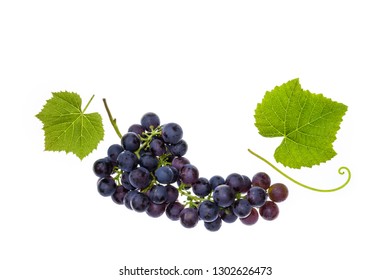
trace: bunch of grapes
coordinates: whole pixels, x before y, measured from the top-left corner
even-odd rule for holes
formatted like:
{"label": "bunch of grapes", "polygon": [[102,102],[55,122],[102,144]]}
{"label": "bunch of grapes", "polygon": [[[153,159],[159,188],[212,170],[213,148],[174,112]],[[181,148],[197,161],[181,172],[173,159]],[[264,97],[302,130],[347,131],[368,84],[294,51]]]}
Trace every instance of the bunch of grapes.
{"label": "bunch of grapes", "polygon": [[208,179],[199,176],[199,169],[184,156],[188,149],[187,143],[183,138],[183,129],[176,123],[169,123],[161,125],[159,117],[154,113],[146,113],[141,119],[140,124],[134,124],[130,126],[127,133],[122,136],[120,144],[113,144],[108,149],[106,157],[96,160],[93,165],[93,171],[99,178],[97,184],[98,193],[106,197],[110,196],[114,202],[136,212],[145,212],[152,217],[159,217],[164,214],[173,221],[179,221],[186,228],[193,228],[202,220],[206,229],[212,231],[218,231],[221,227],[223,222],[232,223],[239,219],[244,225],[252,225],[256,223],[260,216],[266,220],[274,220],[279,215],[279,208],[277,203],[284,201],[288,195],[288,189],[284,184],[278,183],[272,184],[269,176],[263,172],[256,173],[251,180],[248,176],[235,173],[229,174],[226,178],[216,175]]}

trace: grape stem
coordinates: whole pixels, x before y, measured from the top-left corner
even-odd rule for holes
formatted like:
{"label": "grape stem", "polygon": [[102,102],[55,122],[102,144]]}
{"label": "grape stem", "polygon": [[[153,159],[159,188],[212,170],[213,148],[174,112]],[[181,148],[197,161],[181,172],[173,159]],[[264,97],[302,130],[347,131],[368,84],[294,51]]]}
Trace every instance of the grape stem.
{"label": "grape stem", "polygon": [[116,122],[116,119],[113,118],[109,109],[107,102],[105,98],[103,98],[103,102],[107,113],[110,121],[115,131],[121,140],[122,136],[122,134],[120,132]]}
{"label": "grape stem", "polygon": [[252,151],[253,150],[248,149],[249,152],[256,157],[260,159],[266,163],[282,175],[291,181],[297,184],[298,185],[310,190],[320,192],[333,192],[339,190],[343,188],[350,182],[351,176],[351,172],[349,168],[344,166],[343,166],[338,169],[338,173],[341,175],[345,174],[344,169],[348,174],[348,176],[346,182],[340,186],[332,189],[319,189],[312,187],[308,186],[297,181],[286,174],[275,166],[270,162],[261,156]]}

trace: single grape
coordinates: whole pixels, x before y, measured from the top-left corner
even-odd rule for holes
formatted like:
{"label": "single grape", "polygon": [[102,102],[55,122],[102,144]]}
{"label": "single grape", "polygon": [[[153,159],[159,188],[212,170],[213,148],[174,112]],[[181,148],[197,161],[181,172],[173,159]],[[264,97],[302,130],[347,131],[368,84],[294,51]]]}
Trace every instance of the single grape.
{"label": "single grape", "polygon": [[270,221],[275,219],[277,218],[279,214],[279,210],[278,206],[275,202],[271,201],[267,201],[263,206],[259,208],[259,210],[260,216],[266,220]]}
{"label": "single grape", "polygon": [[242,188],[243,190],[245,186],[244,178],[240,174],[236,173],[231,173],[233,174],[228,175],[224,183],[232,187],[235,192],[241,192]]}
{"label": "single grape", "polygon": [[233,189],[228,185],[223,184],[218,186],[214,189],[213,196],[214,202],[215,202],[221,207],[228,207],[232,205],[235,199],[235,193]]}
{"label": "single grape", "polygon": [[209,181],[211,186],[213,190],[219,185],[225,184],[225,180],[222,176],[216,175],[212,177],[211,177]]}
{"label": "single grape", "polygon": [[133,132],[140,136],[142,136],[142,135],[145,130],[143,126],[139,124],[134,124],[129,127],[128,132]]}
{"label": "single grape", "polygon": [[180,216],[180,214],[184,208],[184,204],[183,206],[180,202],[172,202],[174,203],[169,203],[166,208],[166,216],[171,220],[175,221],[179,220]]}
{"label": "single grape", "polygon": [[210,194],[212,190],[208,180],[205,178],[201,177],[193,184],[192,185],[192,190],[194,194],[200,197],[204,197]]}
{"label": "single grape", "polygon": [[158,166],[159,160],[158,162],[158,158],[151,153],[147,152],[146,152],[142,154],[139,159],[139,164],[140,166],[145,168],[149,171],[151,172],[156,170]]}
{"label": "single grape", "polygon": [[187,158],[183,157],[175,157],[172,161],[172,167],[175,167],[180,173],[181,168],[186,164],[189,164],[190,162]]}
{"label": "single grape", "polygon": [[198,222],[199,218],[198,214],[198,210],[195,208],[185,208],[181,211],[180,216],[180,222],[183,227],[188,228],[192,228],[196,226]]}
{"label": "single grape", "polygon": [[140,146],[141,141],[139,135],[133,132],[129,132],[125,134],[124,134],[121,139],[121,143],[124,149],[129,151],[134,152],[138,150]]}
{"label": "single grape", "polygon": [[206,222],[205,220],[204,224],[205,228],[210,231],[212,232],[216,232],[217,231],[221,228],[222,225],[222,221],[220,217],[216,217],[218,218],[213,221],[209,222]]}
{"label": "single grape", "polygon": [[222,220],[227,223],[234,223],[237,219],[238,218],[234,213],[232,209],[232,207],[226,207],[228,208],[224,208],[220,209],[220,210],[219,214]]}
{"label": "single grape", "polygon": [[232,208],[235,215],[240,218],[245,218],[251,213],[252,207],[252,206],[247,199],[238,199],[233,203]]}
{"label": "single grape", "polygon": [[162,166],[158,168],[157,168],[154,173],[157,180],[159,182],[162,184],[168,184],[173,182],[174,176],[175,175],[174,172],[170,166]]}
{"label": "single grape", "polygon": [[122,186],[128,190],[134,190],[137,189],[133,186],[131,184],[129,180],[129,172],[123,171],[123,173],[121,175],[121,182]]}
{"label": "single grape", "polygon": [[261,207],[266,201],[268,196],[266,191],[262,188],[257,186],[254,186],[250,188],[247,194],[247,198],[250,204],[255,207]]}
{"label": "single grape", "polygon": [[123,148],[121,145],[117,144],[114,144],[110,146],[107,151],[107,154],[111,161],[116,164],[118,155],[125,150]]}
{"label": "single grape", "polygon": [[132,170],[129,174],[129,180],[132,186],[133,186],[138,189],[143,189],[149,186],[150,183],[152,179],[150,172],[145,168],[143,167],[137,167],[136,169]]}
{"label": "single grape", "polygon": [[250,213],[247,217],[243,218],[240,218],[240,220],[243,224],[247,225],[251,225],[255,224],[258,220],[259,218],[259,214],[256,208],[252,208],[251,212]]}
{"label": "single grape", "polygon": [[198,212],[200,219],[201,219],[207,222],[211,222],[217,219],[219,213],[219,209],[218,205],[211,201],[207,200],[205,200],[200,203],[198,207]]}
{"label": "single grape", "polygon": [[170,185],[166,185],[167,195],[166,203],[172,203],[176,201],[178,199],[179,195],[178,189],[173,186],[169,184]]}
{"label": "single grape", "polygon": [[241,193],[245,193],[249,191],[249,190],[252,186],[252,184],[251,180],[248,176],[244,175],[242,175],[243,179],[244,179],[244,183],[241,189],[240,190]]}
{"label": "single grape", "polygon": [[115,191],[111,196],[112,200],[117,204],[121,205],[124,204],[124,198],[128,191],[128,190],[121,185],[119,187],[118,185]]}
{"label": "single grape", "polygon": [[186,164],[181,168],[180,173],[180,177],[181,181],[185,184],[191,184],[195,183],[198,180],[199,176],[199,172],[195,165],[190,164]]}
{"label": "single grape", "polygon": [[166,145],[162,140],[158,138],[154,138],[150,143],[150,149],[153,155],[157,156],[161,156],[167,153],[167,149]]}
{"label": "single grape", "polygon": [[162,185],[154,185],[150,190],[149,195],[148,195],[151,201],[156,204],[161,204],[165,203],[168,197],[168,195],[166,187]]}
{"label": "single grape", "polygon": [[144,114],[141,119],[141,124],[144,129],[148,131],[152,131],[151,127],[153,128],[157,128],[160,124],[160,120],[157,114],[153,113],[154,112],[151,112]]}
{"label": "single grape", "polygon": [[122,170],[128,172],[132,171],[137,165],[138,164],[138,160],[137,156],[133,153],[129,151],[125,150],[119,154],[117,159],[118,167]]}
{"label": "single grape", "polygon": [[188,149],[188,146],[185,140],[181,139],[178,143],[170,145],[168,147],[169,152],[174,156],[179,156],[177,157],[183,156],[185,155]]}
{"label": "single grape", "polygon": [[124,204],[128,209],[133,210],[131,205],[131,201],[134,195],[138,193],[139,192],[135,190],[131,190],[129,191],[125,194],[125,195],[123,200]]}
{"label": "single grape", "polygon": [[269,189],[268,190],[268,194],[270,199],[275,202],[281,202],[287,199],[288,195],[288,189],[284,184],[280,183],[276,183],[272,185],[271,185]]}
{"label": "single grape", "polygon": [[151,217],[156,218],[162,216],[164,214],[166,206],[166,204],[156,204],[152,202],[149,205],[149,206],[146,211],[147,215]]}
{"label": "single grape", "polygon": [[149,197],[146,194],[138,192],[137,193],[133,195],[130,201],[130,205],[133,210],[137,212],[145,212],[149,206],[150,205],[150,201]]}
{"label": "single grape", "polygon": [[95,161],[93,165],[93,171],[96,176],[101,178],[104,177],[110,176],[113,171],[113,164],[110,158],[106,157],[104,158],[102,158]]}
{"label": "single grape", "polygon": [[110,196],[115,192],[117,186],[114,179],[111,177],[103,177],[105,178],[100,178],[97,183],[97,187],[99,194],[100,194],[105,197]]}
{"label": "single grape", "polygon": [[263,172],[259,172],[255,174],[252,179],[252,184],[253,186],[257,186],[261,187],[266,190],[270,187],[271,181],[269,175]]}
{"label": "single grape", "polygon": [[183,135],[183,131],[181,127],[181,126],[176,123],[169,123],[162,126],[162,137],[165,143],[174,144],[176,144],[182,139]]}

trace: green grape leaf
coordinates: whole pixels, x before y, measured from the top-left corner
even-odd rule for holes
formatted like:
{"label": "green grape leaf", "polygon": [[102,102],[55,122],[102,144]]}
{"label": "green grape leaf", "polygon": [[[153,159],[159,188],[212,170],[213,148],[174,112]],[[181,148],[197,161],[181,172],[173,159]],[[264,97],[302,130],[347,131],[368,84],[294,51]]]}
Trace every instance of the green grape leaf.
{"label": "green grape leaf", "polygon": [[337,154],[333,148],[333,143],[336,139],[336,134],[339,129],[343,117],[346,112],[348,107],[341,103],[336,102],[320,94],[315,94],[302,89],[298,79],[294,79],[285,83],[280,86],[276,86],[272,91],[267,91],[263,98],[262,102],[257,105],[255,112],[255,125],[258,129],[260,134],[265,137],[283,137],[282,143],[276,149],[274,155],[275,160],[291,168],[311,167],[327,161],[334,157]]}
{"label": "green grape leaf", "polygon": [[45,151],[61,151],[70,152],[76,155],[81,160],[93,151],[104,136],[104,132],[102,118],[99,113],[84,114],[93,97],[90,100],[85,108],[81,110],[82,101],[79,95],[73,92],[62,91],[52,93],[52,98],[48,100],[40,112],[36,116],[43,124],[43,128],[45,135]]}

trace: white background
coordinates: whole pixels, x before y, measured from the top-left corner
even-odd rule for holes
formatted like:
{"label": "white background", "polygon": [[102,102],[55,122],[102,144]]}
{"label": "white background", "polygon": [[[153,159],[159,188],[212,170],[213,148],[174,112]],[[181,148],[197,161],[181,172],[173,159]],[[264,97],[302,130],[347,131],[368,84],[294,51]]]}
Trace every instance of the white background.
{"label": "white background", "polygon": [[[139,279],[135,277],[120,277],[117,271],[124,266],[200,268],[211,270],[213,266],[272,266],[274,274],[263,279],[389,279],[389,168],[388,127],[389,33],[390,19],[386,1],[364,1],[2,1],[0,5],[0,71],[2,155],[0,205],[0,279]],[[290,198],[280,205],[280,216],[273,222],[260,221],[251,228],[240,223],[224,225],[218,233],[207,232],[201,224],[190,230],[164,217],[156,219],[132,212],[98,195],[91,166],[95,159],[104,156],[108,146],[119,141],[110,125],[101,100],[105,96],[122,132],[139,121],[143,113],[150,111],[158,113],[163,123],[174,121],[183,127],[189,150],[186,156],[200,168],[201,176],[224,175],[235,172],[251,176],[259,171],[266,171],[273,180],[286,183],[290,190]],[[341,165],[349,166],[353,174],[351,182],[345,189],[334,193],[315,193],[293,184],[247,152],[248,147],[274,162],[273,153],[281,139],[261,138],[253,124],[254,109],[267,90],[298,76],[303,87],[349,106],[334,146],[339,155],[327,163],[310,169],[293,170],[277,165],[299,181],[320,188],[333,188],[343,183],[345,178],[336,172]],[[88,111],[102,113],[106,132],[105,139],[93,153],[81,162],[72,154],[45,152],[42,125],[35,116],[53,91],[75,91],[83,97],[84,105],[93,93],[95,98]],[[256,279],[260,276],[239,278]]]}

